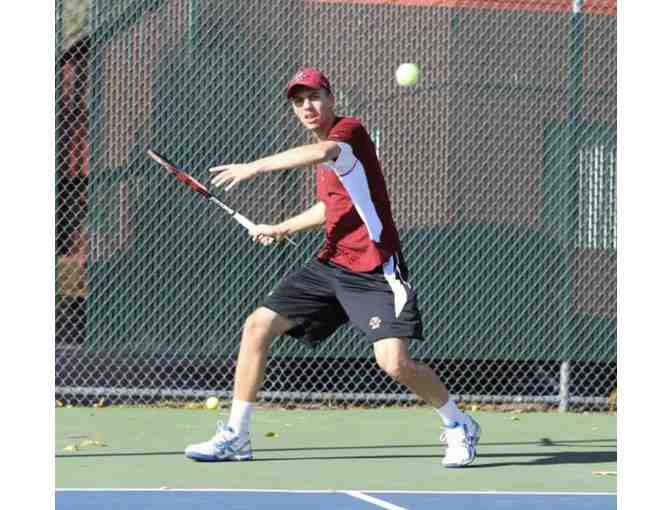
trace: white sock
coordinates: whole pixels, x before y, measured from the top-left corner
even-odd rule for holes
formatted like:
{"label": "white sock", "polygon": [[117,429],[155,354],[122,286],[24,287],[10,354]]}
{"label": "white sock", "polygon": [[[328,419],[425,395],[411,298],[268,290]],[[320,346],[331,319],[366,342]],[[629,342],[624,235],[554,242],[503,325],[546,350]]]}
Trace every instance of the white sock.
{"label": "white sock", "polygon": [[249,430],[251,418],[254,408],[254,403],[233,399],[232,406],[228,422],[228,426],[238,433],[240,435],[249,435]]}
{"label": "white sock", "polygon": [[452,400],[447,400],[449,401],[440,408],[435,408],[436,412],[438,413],[446,427],[450,427],[454,426],[456,422],[462,422],[464,414],[463,414]]}

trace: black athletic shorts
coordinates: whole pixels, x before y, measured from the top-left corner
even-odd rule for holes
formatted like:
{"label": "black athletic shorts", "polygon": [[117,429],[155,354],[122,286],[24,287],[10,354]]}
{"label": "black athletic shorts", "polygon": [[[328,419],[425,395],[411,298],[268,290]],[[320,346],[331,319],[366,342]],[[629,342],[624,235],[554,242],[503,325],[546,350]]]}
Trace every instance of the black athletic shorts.
{"label": "black athletic shorts", "polygon": [[406,281],[406,269],[401,259],[393,255],[389,261],[375,270],[365,273],[356,273],[333,263],[314,259],[300,270],[290,275],[268,295],[261,305],[298,324],[285,334],[301,340],[313,348],[331,335],[337,328],[349,321],[372,342],[382,338],[394,337],[423,338],[421,318],[414,289]]}

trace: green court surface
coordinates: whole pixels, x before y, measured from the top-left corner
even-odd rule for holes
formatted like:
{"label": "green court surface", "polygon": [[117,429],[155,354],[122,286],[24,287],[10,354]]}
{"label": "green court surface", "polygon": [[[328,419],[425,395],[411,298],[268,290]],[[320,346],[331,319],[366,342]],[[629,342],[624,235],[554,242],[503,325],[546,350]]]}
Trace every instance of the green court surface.
{"label": "green court surface", "polygon": [[160,408],[62,408],[56,409],[55,464],[56,488],[160,488],[183,489],[225,488],[229,489],[374,490],[582,492],[616,492],[616,416],[603,414],[472,412],[483,428],[477,459],[470,467],[459,469],[445,469],[440,466],[443,450],[438,440],[441,429],[438,417],[431,408],[382,408],[366,410],[308,410],[258,409],[253,418],[253,444],[255,461],[239,463],[197,463],[185,458],[183,452],[185,445],[208,439],[214,431],[216,419],[226,419],[225,412]]}

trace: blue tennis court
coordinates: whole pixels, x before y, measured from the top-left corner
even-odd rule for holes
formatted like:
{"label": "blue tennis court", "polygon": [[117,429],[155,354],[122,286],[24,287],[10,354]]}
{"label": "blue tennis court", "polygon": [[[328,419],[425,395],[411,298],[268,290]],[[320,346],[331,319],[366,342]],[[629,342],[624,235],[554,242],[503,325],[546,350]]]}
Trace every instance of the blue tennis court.
{"label": "blue tennis court", "polygon": [[549,510],[575,510],[579,509],[606,510],[616,509],[616,495],[603,493],[572,493],[430,492],[330,491],[203,490],[57,490],[56,495],[56,510],[174,510],[190,508],[206,509],[255,510],[289,509],[360,510],[382,508],[388,510],[425,510],[441,508],[468,508],[472,510],[511,509],[522,510],[542,509]]}

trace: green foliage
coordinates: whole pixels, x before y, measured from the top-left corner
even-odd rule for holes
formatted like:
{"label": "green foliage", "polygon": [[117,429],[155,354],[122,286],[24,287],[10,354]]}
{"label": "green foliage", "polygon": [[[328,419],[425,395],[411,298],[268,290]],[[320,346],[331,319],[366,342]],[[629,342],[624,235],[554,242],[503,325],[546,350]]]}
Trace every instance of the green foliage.
{"label": "green foliage", "polygon": [[71,42],[77,39],[87,32],[87,29],[91,0],[62,0],[61,4],[63,12],[63,45],[66,49]]}

